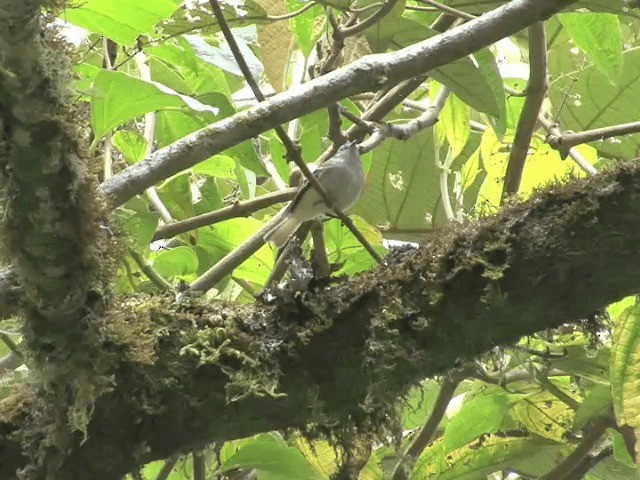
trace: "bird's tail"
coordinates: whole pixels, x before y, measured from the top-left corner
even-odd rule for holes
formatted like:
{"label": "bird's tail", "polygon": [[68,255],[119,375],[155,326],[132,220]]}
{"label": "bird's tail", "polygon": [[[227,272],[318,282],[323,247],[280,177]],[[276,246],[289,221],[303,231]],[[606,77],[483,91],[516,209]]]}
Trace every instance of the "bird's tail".
{"label": "bird's tail", "polygon": [[290,214],[287,214],[273,225],[264,235],[264,240],[273,242],[278,248],[282,248],[285,245],[287,241],[300,225],[300,221]]}

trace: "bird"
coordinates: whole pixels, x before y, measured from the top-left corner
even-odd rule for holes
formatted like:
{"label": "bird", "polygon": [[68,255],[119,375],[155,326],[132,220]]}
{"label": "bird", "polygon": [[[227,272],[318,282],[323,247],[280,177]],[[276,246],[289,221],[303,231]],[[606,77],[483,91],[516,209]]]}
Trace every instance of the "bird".
{"label": "bird", "polygon": [[[358,199],[364,190],[365,176],[356,140],[342,144],[333,156],[314,170],[313,174],[333,202],[333,206],[343,211],[352,206]],[[276,217],[271,226],[267,228],[263,237],[266,242],[272,242],[279,248],[283,247],[298,228],[304,222],[328,216],[332,213],[332,209],[327,206],[320,195],[308,181],[301,187],[289,205]]]}

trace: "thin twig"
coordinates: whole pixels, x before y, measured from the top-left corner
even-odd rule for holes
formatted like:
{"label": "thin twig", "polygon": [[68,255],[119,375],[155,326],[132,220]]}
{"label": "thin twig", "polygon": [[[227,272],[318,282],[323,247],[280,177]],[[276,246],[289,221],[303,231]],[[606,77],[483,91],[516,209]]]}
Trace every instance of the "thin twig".
{"label": "thin twig", "polygon": [[509,85],[504,85],[503,88],[510,96],[515,97],[526,97],[527,93],[526,87],[524,91],[517,90],[508,86]]}
{"label": "thin twig", "polygon": [[257,297],[257,293],[251,282],[248,281],[244,279],[238,277],[232,276],[233,281],[237,283],[240,287],[253,297]]}
{"label": "thin twig", "polygon": [[477,18],[477,17],[473,15],[432,0],[417,0],[420,2],[429,5],[438,10],[443,12],[463,19],[470,20]]}
{"label": "thin twig", "polygon": [[129,249],[129,254],[141,270],[151,281],[155,285],[163,291],[175,292],[174,286],[157,272],[149,262],[140,254],[133,249]]}
{"label": "thin twig", "polygon": [[270,224],[265,224],[262,228],[247,240],[224,257],[192,283],[188,290],[194,292],[203,293],[209,290],[223,279],[247,259],[261,247],[263,246],[265,242],[263,237],[267,230]]}
{"label": "thin twig", "polygon": [[607,446],[597,453],[593,455],[586,455],[565,478],[565,480],[583,480],[588,472],[599,463],[613,454],[613,446]]}
{"label": "thin twig", "polygon": [[364,20],[351,26],[342,28],[338,30],[343,39],[360,33],[374,24],[379,21],[391,12],[398,0],[386,0],[380,9]]}
{"label": "thin twig", "polygon": [[[105,136],[104,140],[103,157],[103,180],[107,180],[113,176],[113,161],[112,138],[112,133],[110,130]],[[113,65],[111,61],[110,53],[109,51],[110,47],[109,43],[110,41],[107,37],[103,37],[102,41],[103,43],[103,67],[107,70],[113,70]]]}
{"label": "thin twig", "polygon": [[236,202],[229,206],[184,220],[165,225],[157,229],[152,240],[153,241],[168,238],[199,228],[234,218],[248,216],[257,211],[271,206],[275,204],[292,200],[298,188],[290,188],[286,190],[269,193],[252,199]]}
{"label": "thin twig", "polygon": [[546,39],[543,22],[537,22],[529,27],[529,59],[530,71],[528,84],[526,89],[527,94],[518,123],[507,166],[504,187],[502,194],[502,203],[509,196],[518,192],[528,152],[548,86]]}
{"label": "thin twig", "polygon": [[[151,186],[145,190],[145,194],[162,219],[167,224],[172,223],[174,220],[171,214],[160,198],[155,187]],[[155,140],[155,134],[156,116],[155,112],[147,112],[145,116],[144,130],[143,134],[147,144],[147,150],[145,156],[147,158],[152,151]],[[142,80],[151,81],[151,71],[144,53],[141,51],[134,55],[135,60]]]}
{"label": "thin twig", "polygon": [[598,141],[617,136],[632,134],[640,132],[640,122],[633,122],[589,130],[577,133],[560,133],[559,131],[549,135],[546,142],[552,147],[560,152],[563,158],[567,156],[571,148],[581,144]]}
{"label": "thin twig", "polygon": [[576,400],[563,391],[556,385],[547,378],[546,374],[542,372],[536,372],[536,379],[544,389],[570,408],[573,410],[577,410],[580,406],[580,402]]}
{"label": "thin twig", "polygon": [[322,223],[317,222],[313,222],[311,229],[311,232],[314,246],[312,251],[311,258],[312,264],[314,268],[314,272],[317,277],[329,277],[331,273],[330,265],[327,256],[323,233]]}

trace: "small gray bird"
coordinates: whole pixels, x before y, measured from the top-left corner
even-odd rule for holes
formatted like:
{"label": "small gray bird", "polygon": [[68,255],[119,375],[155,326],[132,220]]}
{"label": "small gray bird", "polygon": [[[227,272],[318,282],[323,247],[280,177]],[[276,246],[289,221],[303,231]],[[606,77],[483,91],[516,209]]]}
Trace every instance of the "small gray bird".
{"label": "small gray bird", "polygon": [[[333,200],[333,205],[343,211],[352,206],[362,193],[365,183],[365,177],[359,152],[355,140],[341,145],[335,155],[318,167],[313,173],[328,195]],[[332,211],[326,205],[317,191],[307,182],[300,189],[292,201],[278,217],[274,220],[274,224],[264,233],[264,240],[273,242],[279,248],[283,246],[302,223],[329,215]]]}

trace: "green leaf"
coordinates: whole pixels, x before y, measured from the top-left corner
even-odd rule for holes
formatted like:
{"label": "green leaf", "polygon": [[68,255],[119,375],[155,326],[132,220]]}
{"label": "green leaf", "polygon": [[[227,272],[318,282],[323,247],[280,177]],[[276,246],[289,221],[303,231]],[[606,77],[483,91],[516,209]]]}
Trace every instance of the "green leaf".
{"label": "green leaf", "polygon": [[409,430],[417,428],[423,425],[427,417],[431,411],[436,398],[440,389],[440,384],[436,380],[430,379],[425,381],[420,385],[410,390],[406,400],[406,405],[402,411],[402,426],[404,430]]}
{"label": "green leaf", "polygon": [[558,15],[559,20],[565,27],[575,43],[591,60],[596,68],[607,77],[610,83],[614,85],[618,83],[622,72],[623,60],[621,30],[619,17],[613,14],[599,13],[564,13]]}
{"label": "green leaf", "polygon": [[[203,248],[212,256],[212,260],[216,261],[221,258],[242,243],[261,228],[263,223],[253,218],[235,218],[217,224],[211,227],[202,228],[197,230],[198,240],[198,245]],[[264,285],[271,272],[275,258],[275,252],[269,245],[265,245],[234,270],[234,276],[254,283],[258,285]]]}
{"label": "green leaf", "polygon": [[[445,85],[463,101],[479,112],[488,114],[499,119],[503,118],[506,112],[504,88],[493,56],[489,50],[485,49],[429,72],[435,80]],[[504,132],[504,127],[496,128],[496,133]]]}
{"label": "green leaf", "polygon": [[194,211],[190,179],[190,173],[180,173],[167,180],[156,189],[161,199],[169,211],[175,219],[184,219],[194,216]]}
{"label": "green leaf", "polygon": [[[573,410],[546,390],[542,390],[523,396],[512,408],[508,415],[517,421],[521,428],[542,438],[560,442],[564,441],[565,437],[571,426],[574,414]],[[554,377],[551,381],[565,393],[570,394],[568,388],[569,378]]]}
{"label": "green leaf", "polygon": [[132,45],[140,34],[152,32],[154,26],[163,20],[169,18],[182,2],[181,0],[137,0],[133,2],[129,0],[74,0],[66,6],[64,13],[65,20],[90,31],[104,35],[119,43],[126,45]]}
{"label": "green leaf", "polygon": [[145,138],[137,132],[129,130],[118,130],[112,137],[112,143],[125,157],[127,163],[132,164],[140,161],[145,158],[148,146],[148,144]]}
{"label": "green leaf", "polygon": [[602,384],[609,384],[610,349],[605,346],[600,346],[594,354],[593,350],[584,342],[563,345],[566,355],[551,361],[553,367],[562,371],[569,375],[574,375]]}
{"label": "green leaf", "polygon": [[454,95],[450,95],[446,102],[442,111],[439,117],[439,121],[438,125],[442,125],[447,140],[455,156],[459,155],[462,151],[467,142],[470,133],[469,114],[469,110],[468,106]]}
{"label": "green leaf", "polygon": [[619,425],[628,425],[637,430],[640,426],[640,305],[636,304],[626,310],[616,324],[613,347],[611,355],[611,384],[615,414]]}
{"label": "green leaf", "polygon": [[614,429],[608,429],[607,431],[612,435],[613,441],[613,455],[616,460],[626,466],[632,468],[636,466],[633,458],[627,447],[625,440],[622,434]]}
{"label": "green leaf", "polygon": [[[204,61],[223,70],[238,76],[244,77],[226,41],[222,42],[220,47],[214,46],[208,43],[199,36],[193,35],[184,35],[183,37],[189,44],[197,56]],[[242,35],[238,35],[237,29],[231,29],[237,44],[251,72],[255,78],[259,78],[264,70],[263,65],[243,39]]]}
{"label": "green leaf", "polygon": [[[476,110],[489,114],[489,121],[495,131],[498,138],[502,138],[506,131],[507,127],[507,105],[504,87],[504,81],[499,70],[495,57],[490,49],[486,48],[478,51],[473,54],[473,58],[477,61],[478,68],[486,85],[481,87],[482,92],[489,90],[497,108],[493,115],[490,110],[482,110],[476,107]],[[489,103],[490,109],[494,106]],[[481,94],[479,90],[477,94]]]}
{"label": "green leaf", "polygon": [[573,423],[573,428],[577,430],[581,429],[589,421],[609,415],[612,407],[612,399],[610,386],[601,384],[596,384],[589,392],[584,400],[576,411]]}
{"label": "green leaf", "polygon": [[274,442],[261,440],[246,442],[237,452],[222,464],[221,468],[216,471],[216,475],[235,469],[255,469],[261,472],[274,475],[283,480],[312,480],[321,478],[311,467],[300,451],[294,448]]}
{"label": "green leaf", "polygon": [[[635,48],[625,51],[623,55],[623,68],[617,86],[613,88],[606,75],[593,65],[582,69],[579,56],[567,54],[570,46],[566,45],[566,52],[550,52],[550,74],[554,80],[549,91],[549,96],[554,110],[559,109],[559,124],[563,130],[581,131],[636,121],[640,118],[640,103],[636,101],[640,96],[640,48]],[[608,158],[635,159],[640,151],[640,134],[619,136],[611,139],[593,141],[589,144],[597,149],[600,155]]]}
{"label": "green leaf", "polygon": [[155,82],[148,82],[117,71],[102,70],[96,77],[91,103],[91,117],[95,135],[94,145],[105,134],[117,126],[148,112],[166,109],[190,109],[191,111],[216,115],[220,109],[202,103],[192,98],[179,94],[165,86]]}
{"label": "green leaf", "polygon": [[198,267],[198,258],[194,251],[189,247],[185,246],[180,246],[167,250],[161,250],[157,255],[153,261],[153,267],[157,270],[160,275],[169,280],[178,277],[182,277],[196,272]]}
{"label": "green leaf", "polygon": [[[329,259],[330,263],[343,263],[343,265],[336,273],[336,275],[347,275],[351,276],[374,267],[377,263],[370,254],[355,237],[347,227],[343,226],[339,220],[335,219],[325,222],[324,230]],[[367,223],[359,217],[352,218],[355,226],[363,235],[374,249],[380,256],[384,256],[386,250],[382,245],[382,236],[379,231]]]}
{"label": "green leaf", "polygon": [[[320,36],[322,31],[319,27],[318,19],[324,15],[324,12],[319,5],[315,5],[305,12],[294,17],[289,20],[289,24],[292,32],[300,49],[303,53],[305,57],[309,56]],[[297,12],[300,8],[306,5],[298,0],[286,0],[285,2],[290,12]]]}
{"label": "green leaf", "polygon": [[638,470],[635,468],[629,467],[618,461],[612,456],[609,457],[600,462],[585,476],[585,480],[638,480]]}
{"label": "green leaf", "polygon": [[429,129],[404,141],[389,139],[371,152],[373,156],[365,190],[362,196],[351,211],[362,217],[370,224],[381,226],[387,228],[386,237],[401,240],[416,240],[420,235],[431,229],[433,218],[437,215],[444,219],[444,212],[440,204],[438,173],[433,156],[434,147],[433,140],[433,129]]}
{"label": "green leaf", "polygon": [[312,442],[301,436],[296,436],[293,443],[304,456],[310,465],[321,478],[330,478],[335,475],[338,469],[339,459],[340,453],[338,449],[325,440],[316,440]]}
{"label": "green leaf", "polygon": [[571,447],[563,444],[534,437],[529,438],[502,436],[498,437],[489,435],[482,437],[471,445],[446,454],[444,452],[444,444],[442,440],[436,441],[422,453],[411,475],[411,480],[419,480],[431,478],[442,480],[483,480],[492,473],[504,470],[516,471],[524,475],[537,477],[553,468],[571,451]]}
{"label": "green leaf", "polygon": [[488,433],[494,433],[498,431],[508,411],[515,402],[509,395],[499,392],[486,396],[482,395],[465,402],[460,410],[447,424],[443,437],[445,452],[449,452],[461,447],[482,435]]}
{"label": "green leaf", "polygon": [[[584,176],[585,174],[575,163],[562,160],[559,153],[543,142],[539,137],[534,137],[529,148],[530,153],[526,161],[518,194],[525,198],[537,189],[549,183],[558,182],[570,176]],[[510,152],[510,145],[513,140],[514,134],[512,130],[508,131],[501,142],[491,128],[483,132],[481,147],[482,164],[487,175],[478,194],[486,207],[496,209],[500,204],[504,180]]]}
{"label": "green leaf", "polygon": [[133,243],[132,247],[139,251],[143,251],[148,248],[157,227],[159,216],[156,212],[145,212],[135,211],[124,207],[116,210],[116,223],[122,226]]}
{"label": "green leaf", "polygon": [[234,172],[236,164],[232,158],[225,155],[216,155],[192,167],[192,172],[203,174],[214,177],[228,178],[235,179],[236,177]]}

